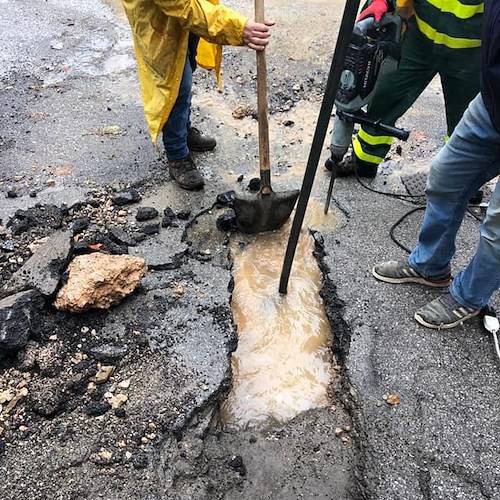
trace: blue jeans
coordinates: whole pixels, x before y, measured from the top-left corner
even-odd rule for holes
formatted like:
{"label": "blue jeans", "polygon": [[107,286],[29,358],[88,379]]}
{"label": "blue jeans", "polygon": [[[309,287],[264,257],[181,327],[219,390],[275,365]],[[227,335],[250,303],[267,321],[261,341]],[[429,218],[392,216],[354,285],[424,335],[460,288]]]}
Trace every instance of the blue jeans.
{"label": "blue jeans", "polygon": [[187,142],[187,137],[190,126],[190,113],[192,93],[192,77],[193,71],[187,54],[178,96],[167,121],[162,130],[162,138],[168,160],[178,160],[186,157],[189,153]]}
{"label": "blue jeans", "polygon": [[[455,241],[457,233],[466,211],[469,198],[478,191],[482,185],[500,174],[500,135],[493,127],[480,93],[470,104],[449,140],[433,161],[426,185],[427,205],[419,236],[418,244],[409,256],[408,263],[420,274],[426,277],[437,277],[450,272],[450,263],[455,251]],[[488,207],[486,216],[480,227],[480,236],[475,255],[467,266],[454,278],[450,287],[450,292],[454,299],[462,305],[474,308],[482,307],[487,304],[494,291],[500,287],[500,181],[496,186]]]}

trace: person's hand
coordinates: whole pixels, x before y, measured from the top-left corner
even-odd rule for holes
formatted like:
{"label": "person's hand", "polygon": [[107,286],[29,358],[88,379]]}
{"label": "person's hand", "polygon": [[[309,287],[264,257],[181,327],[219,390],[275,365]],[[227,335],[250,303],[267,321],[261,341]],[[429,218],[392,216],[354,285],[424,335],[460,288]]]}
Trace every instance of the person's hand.
{"label": "person's hand", "polygon": [[250,48],[257,51],[262,51],[269,42],[270,36],[270,32],[269,27],[274,26],[275,22],[273,21],[266,21],[263,23],[258,23],[249,19],[244,26],[243,35],[243,44]]}
{"label": "person's hand", "polygon": [[358,17],[356,23],[364,19],[369,16],[373,16],[376,22],[379,22],[383,15],[388,12],[389,6],[387,0],[373,0],[368,7],[361,12]]}

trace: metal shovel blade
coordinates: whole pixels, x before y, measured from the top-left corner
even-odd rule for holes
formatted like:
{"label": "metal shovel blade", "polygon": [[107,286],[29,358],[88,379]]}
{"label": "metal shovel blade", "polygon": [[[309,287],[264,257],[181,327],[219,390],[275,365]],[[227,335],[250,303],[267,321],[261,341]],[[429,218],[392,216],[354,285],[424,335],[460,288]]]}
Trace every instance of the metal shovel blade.
{"label": "metal shovel blade", "polygon": [[294,207],[300,191],[298,190],[276,193],[272,191],[268,194],[263,194],[260,192],[256,194],[238,195],[233,199],[233,207],[235,211],[237,223],[240,231],[249,234],[254,234],[276,230],[282,227],[289,218]]}

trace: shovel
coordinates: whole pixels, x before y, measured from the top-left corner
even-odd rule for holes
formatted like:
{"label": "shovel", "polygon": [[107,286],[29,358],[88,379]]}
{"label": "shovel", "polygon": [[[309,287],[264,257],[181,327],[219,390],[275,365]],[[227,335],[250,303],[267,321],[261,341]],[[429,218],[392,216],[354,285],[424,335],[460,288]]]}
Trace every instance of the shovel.
{"label": "shovel", "polygon": [[[233,205],[239,230],[244,233],[258,233],[276,230],[283,226],[290,216],[299,195],[299,190],[287,191],[279,193],[274,192],[271,187],[268,118],[266,63],[265,50],[257,52],[257,89],[259,144],[259,159],[261,188],[257,194],[236,194],[233,200]],[[255,21],[264,23],[264,0],[255,0]]]}

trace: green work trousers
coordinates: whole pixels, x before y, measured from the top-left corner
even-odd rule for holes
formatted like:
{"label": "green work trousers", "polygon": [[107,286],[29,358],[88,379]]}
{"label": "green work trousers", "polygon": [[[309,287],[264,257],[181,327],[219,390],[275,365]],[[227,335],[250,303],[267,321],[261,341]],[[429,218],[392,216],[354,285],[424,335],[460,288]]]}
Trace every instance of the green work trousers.
{"label": "green work trousers", "polygon": [[[440,75],[444,98],[447,124],[447,137],[451,134],[461,118],[470,101],[477,95],[480,89],[480,48],[451,49],[443,45],[434,44],[421,33],[412,17],[409,23],[408,31],[402,45],[401,59],[397,70],[386,74],[381,75],[372,100],[367,109],[368,114],[371,118],[380,120],[392,126],[408,110],[428,85],[436,74]],[[393,138],[370,126],[363,126],[353,142],[354,150],[360,170],[365,169],[376,171],[377,167],[384,159],[389,150]]]}

